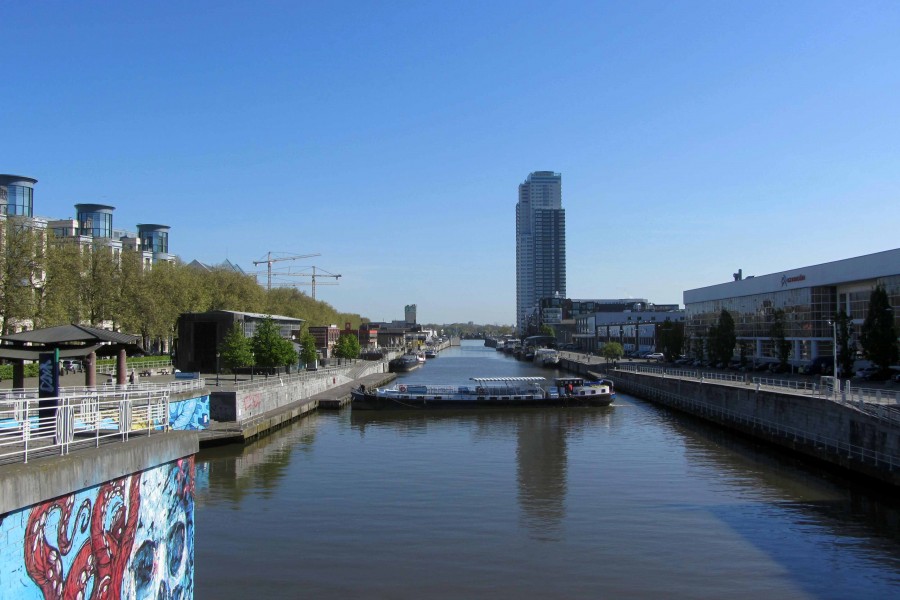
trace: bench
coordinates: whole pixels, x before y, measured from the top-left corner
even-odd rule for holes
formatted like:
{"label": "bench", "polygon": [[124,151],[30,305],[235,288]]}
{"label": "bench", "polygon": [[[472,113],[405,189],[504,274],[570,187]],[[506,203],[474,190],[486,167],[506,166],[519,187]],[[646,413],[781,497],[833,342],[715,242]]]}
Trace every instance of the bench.
{"label": "bench", "polygon": [[147,377],[151,376],[151,374],[150,370],[144,370],[139,373],[140,378],[141,377]]}

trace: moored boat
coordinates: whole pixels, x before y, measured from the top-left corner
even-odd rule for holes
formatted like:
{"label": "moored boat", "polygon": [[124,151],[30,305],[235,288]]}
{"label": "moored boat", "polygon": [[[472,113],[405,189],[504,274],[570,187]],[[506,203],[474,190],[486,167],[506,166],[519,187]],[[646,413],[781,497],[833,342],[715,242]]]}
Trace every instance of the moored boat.
{"label": "moored boat", "polygon": [[556,349],[548,348],[540,348],[535,351],[534,362],[535,362],[547,367],[554,367],[559,364],[560,358],[559,353]]}
{"label": "moored boat", "polygon": [[390,372],[397,373],[409,372],[421,366],[425,361],[424,354],[420,358],[418,354],[413,352],[407,352],[401,356],[390,361],[389,362],[389,368]]}
{"label": "moored boat", "polygon": [[471,378],[472,385],[433,385],[400,383],[388,388],[365,389],[361,388],[352,391],[352,408],[360,410],[381,410],[469,408],[526,407],[550,407],[607,406],[612,403],[615,396],[612,383],[608,380],[587,381],[579,377],[566,377],[554,379],[553,385],[545,387],[540,384],[546,380],[542,377],[490,377],[486,378]]}

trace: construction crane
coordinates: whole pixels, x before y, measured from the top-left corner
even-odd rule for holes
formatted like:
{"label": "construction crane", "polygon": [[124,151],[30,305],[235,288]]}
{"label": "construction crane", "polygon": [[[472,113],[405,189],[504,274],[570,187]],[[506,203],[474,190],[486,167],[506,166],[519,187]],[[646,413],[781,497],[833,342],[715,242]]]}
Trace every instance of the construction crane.
{"label": "construction crane", "polygon": [[311,296],[314,301],[316,298],[317,277],[335,278],[335,282],[325,283],[318,283],[318,285],[338,285],[337,281],[342,275],[338,274],[334,274],[327,271],[319,270],[317,272],[317,267],[313,266],[311,268],[312,272],[300,273],[290,273],[291,276],[303,276],[311,278]]}
{"label": "construction crane", "polygon": [[275,262],[321,256],[317,253],[304,255],[297,255],[272,258],[272,251],[268,251],[266,260],[253,261],[253,265],[267,264],[267,290],[271,291],[272,283],[272,264]]}

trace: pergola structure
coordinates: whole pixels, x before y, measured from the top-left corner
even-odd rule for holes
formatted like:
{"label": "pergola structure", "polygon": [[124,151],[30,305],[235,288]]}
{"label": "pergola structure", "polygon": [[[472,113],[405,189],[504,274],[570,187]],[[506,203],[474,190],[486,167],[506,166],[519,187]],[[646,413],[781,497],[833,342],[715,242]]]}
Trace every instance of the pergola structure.
{"label": "pergola structure", "polygon": [[140,336],[122,333],[85,326],[73,324],[21,332],[0,337],[0,358],[13,361],[13,388],[24,388],[24,364],[26,360],[37,361],[40,354],[59,350],[60,359],[82,359],[85,371],[85,386],[92,387],[96,385],[96,356],[116,356],[116,380],[118,384],[126,384],[126,358],[129,353],[134,354],[142,351],[138,344]]}

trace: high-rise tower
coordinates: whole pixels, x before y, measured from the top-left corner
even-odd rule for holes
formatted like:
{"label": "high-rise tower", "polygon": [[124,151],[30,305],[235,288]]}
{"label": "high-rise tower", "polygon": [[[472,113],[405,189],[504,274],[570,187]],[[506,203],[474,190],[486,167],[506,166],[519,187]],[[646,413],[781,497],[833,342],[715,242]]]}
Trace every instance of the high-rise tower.
{"label": "high-rise tower", "polygon": [[561,174],[550,171],[537,171],[530,174],[524,183],[519,185],[519,196],[516,208],[516,313],[518,331],[523,334],[527,332],[530,317],[535,316],[540,299],[558,294],[564,298],[566,293],[565,212],[561,204]]}

